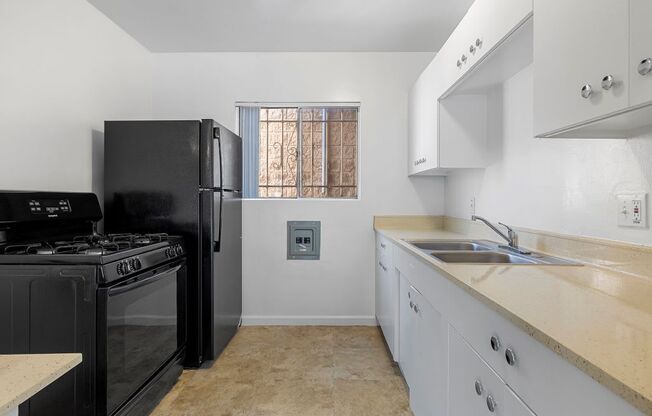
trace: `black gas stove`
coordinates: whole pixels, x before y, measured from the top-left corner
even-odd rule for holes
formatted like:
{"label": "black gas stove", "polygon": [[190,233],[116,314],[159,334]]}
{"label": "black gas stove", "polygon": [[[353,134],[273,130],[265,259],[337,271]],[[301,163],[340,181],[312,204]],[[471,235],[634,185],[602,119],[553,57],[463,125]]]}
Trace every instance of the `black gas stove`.
{"label": "black gas stove", "polygon": [[175,381],[181,371],[185,345],[186,263],[185,248],[182,238],[161,232],[99,234],[96,227],[102,216],[97,197],[92,193],[0,192],[0,312],[0,328],[6,328],[0,337],[0,354],[27,353],[82,352],[82,364],[21,406],[20,416],[61,415],[145,415]]}

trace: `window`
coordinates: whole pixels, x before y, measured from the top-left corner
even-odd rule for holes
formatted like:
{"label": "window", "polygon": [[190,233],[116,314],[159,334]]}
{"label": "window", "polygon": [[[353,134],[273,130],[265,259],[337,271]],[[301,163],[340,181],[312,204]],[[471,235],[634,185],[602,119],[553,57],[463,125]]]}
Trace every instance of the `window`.
{"label": "window", "polygon": [[358,198],[358,106],[265,106],[252,108],[242,106],[240,110],[240,123],[245,152],[245,197],[262,198]]}

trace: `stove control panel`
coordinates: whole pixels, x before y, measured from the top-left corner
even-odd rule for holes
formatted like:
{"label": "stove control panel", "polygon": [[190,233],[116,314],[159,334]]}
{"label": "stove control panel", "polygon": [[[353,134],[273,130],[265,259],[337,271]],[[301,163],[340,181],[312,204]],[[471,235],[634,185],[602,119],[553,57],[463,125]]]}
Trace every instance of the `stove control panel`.
{"label": "stove control panel", "polygon": [[167,258],[173,258],[184,254],[183,247],[179,244],[175,244],[166,249],[165,254]]}
{"label": "stove control panel", "polygon": [[30,213],[38,215],[40,214],[53,216],[57,216],[62,213],[71,213],[71,208],[70,201],[67,199],[32,199],[28,201],[28,205]]}
{"label": "stove control panel", "polygon": [[170,242],[173,244],[143,252],[108,263],[103,266],[103,272],[100,278],[103,283],[111,282],[124,279],[142,273],[146,273],[147,270],[162,265],[171,261],[176,261],[181,260],[186,253],[182,243]]}
{"label": "stove control panel", "polygon": [[123,276],[132,272],[140,270],[142,267],[142,263],[138,257],[133,257],[128,259],[118,262],[116,266],[116,271],[118,275]]}

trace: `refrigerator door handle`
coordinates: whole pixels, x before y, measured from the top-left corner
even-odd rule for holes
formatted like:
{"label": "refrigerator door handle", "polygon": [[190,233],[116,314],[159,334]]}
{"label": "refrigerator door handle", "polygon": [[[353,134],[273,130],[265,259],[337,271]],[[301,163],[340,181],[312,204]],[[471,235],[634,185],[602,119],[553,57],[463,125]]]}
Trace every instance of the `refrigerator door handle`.
{"label": "refrigerator door handle", "polygon": [[216,178],[220,182],[213,185],[220,188],[224,187],[223,186],[223,167],[222,154],[220,128],[214,126],[213,131],[214,149],[217,149],[217,154],[213,156],[216,157],[220,160],[218,165],[219,169],[219,177],[214,177],[214,182]]}
{"label": "refrigerator door handle", "polygon": [[213,228],[214,226],[213,234],[214,238],[213,245],[213,252],[220,252],[221,247],[220,242],[221,244],[222,219],[222,207],[223,197],[221,189],[220,191],[215,191],[216,194],[219,194],[219,202],[215,204],[215,210],[213,218]]}

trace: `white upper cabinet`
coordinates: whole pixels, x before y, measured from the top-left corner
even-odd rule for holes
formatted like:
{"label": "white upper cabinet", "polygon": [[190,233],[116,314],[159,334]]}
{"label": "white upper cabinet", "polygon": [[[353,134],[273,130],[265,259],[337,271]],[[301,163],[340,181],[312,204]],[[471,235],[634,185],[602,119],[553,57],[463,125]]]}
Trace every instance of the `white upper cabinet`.
{"label": "white upper cabinet", "polygon": [[535,0],[534,53],[534,128],[536,137],[587,138],[628,138],[652,130],[652,43],[649,39],[649,21],[652,14],[652,2],[645,0]]}
{"label": "white upper cabinet", "polygon": [[534,52],[534,100],[535,130],[538,134],[551,132],[578,124],[626,108],[628,104],[628,40],[629,0],[535,0]]}
{"label": "white upper cabinet", "polygon": [[[513,54],[500,54],[506,61],[495,60],[488,76],[476,76],[504,44],[506,40],[532,16],[532,0],[476,0],[439,52],[413,85],[409,96],[408,175],[445,175],[452,169],[485,167],[487,119],[486,87],[504,80],[494,78],[508,75],[515,62],[522,67],[521,59],[513,59]],[[470,79],[474,79],[472,87],[464,84]],[[529,45],[531,63],[531,41]]]}
{"label": "white upper cabinet", "polygon": [[423,71],[411,89],[409,96],[409,111],[408,154],[408,174],[413,175],[438,167],[438,144],[436,139],[438,123],[437,107],[438,87],[435,71],[435,65],[431,62],[429,66]]}
{"label": "white upper cabinet", "polygon": [[652,0],[630,0],[630,45],[629,76],[631,81],[630,100],[630,105],[635,106],[640,105],[652,101],[652,42],[650,39],[650,22],[652,18]]}

